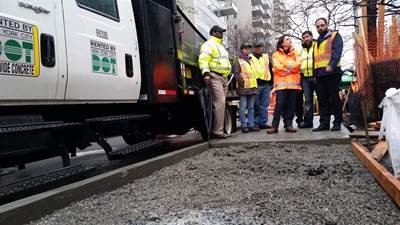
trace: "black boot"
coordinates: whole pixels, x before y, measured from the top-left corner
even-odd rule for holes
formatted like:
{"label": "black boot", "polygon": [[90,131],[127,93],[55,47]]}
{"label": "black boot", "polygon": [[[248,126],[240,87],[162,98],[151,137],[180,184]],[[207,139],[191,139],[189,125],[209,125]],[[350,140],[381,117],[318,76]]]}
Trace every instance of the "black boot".
{"label": "black boot", "polygon": [[332,128],[331,129],[332,132],[336,131],[340,131],[341,129],[341,125],[339,124],[334,124]]}
{"label": "black boot", "polygon": [[302,123],[297,127],[301,129],[309,128],[313,128],[313,126],[314,125],[310,124],[304,122]]}
{"label": "black boot", "polygon": [[326,126],[320,125],[316,128],[312,129],[312,132],[315,132],[328,131],[330,130],[329,126]]}

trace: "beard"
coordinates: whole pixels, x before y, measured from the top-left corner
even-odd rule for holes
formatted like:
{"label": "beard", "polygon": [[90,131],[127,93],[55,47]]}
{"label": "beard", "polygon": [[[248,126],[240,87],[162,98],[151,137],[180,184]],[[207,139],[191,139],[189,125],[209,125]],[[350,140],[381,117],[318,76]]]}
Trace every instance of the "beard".
{"label": "beard", "polygon": [[317,32],[320,34],[321,35],[327,32],[327,30],[321,30]]}

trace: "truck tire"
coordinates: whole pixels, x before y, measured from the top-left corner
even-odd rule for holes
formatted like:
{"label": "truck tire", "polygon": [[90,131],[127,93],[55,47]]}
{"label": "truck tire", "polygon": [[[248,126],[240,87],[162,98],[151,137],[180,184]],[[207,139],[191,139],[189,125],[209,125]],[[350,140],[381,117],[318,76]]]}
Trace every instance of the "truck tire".
{"label": "truck tire", "polygon": [[[236,125],[237,117],[237,107],[226,104],[225,110],[224,125],[224,132],[227,134],[231,134],[236,132],[237,130],[237,123]],[[208,136],[207,131],[205,127],[204,122],[202,122],[199,127],[198,130],[200,133],[204,141],[206,141],[208,140]]]}
{"label": "truck tire", "polygon": [[232,106],[232,107],[228,104],[226,104],[225,111],[224,128],[224,132],[227,134],[231,134],[236,132],[237,128],[236,123],[237,119],[236,112],[237,114],[237,110],[236,107]]}

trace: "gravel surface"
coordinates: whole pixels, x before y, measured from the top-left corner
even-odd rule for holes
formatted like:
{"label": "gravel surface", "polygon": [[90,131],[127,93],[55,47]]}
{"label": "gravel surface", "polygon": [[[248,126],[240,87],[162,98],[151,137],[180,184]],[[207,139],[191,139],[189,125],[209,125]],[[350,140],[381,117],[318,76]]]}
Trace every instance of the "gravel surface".
{"label": "gravel surface", "polygon": [[368,225],[376,224],[389,225],[400,225],[400,211],[353,155],[350,146],[338,145],[321,146],[311,145],[265,144],[252,144],[245,146],[232,146],[228,148],[212,149],[200,155],[159,171],[148,177],[141,179],[114,191],[95,196],[71,205],[31,224],[45,225],[106,224],[137,225],[240,225],[244,224],[285,225]]}

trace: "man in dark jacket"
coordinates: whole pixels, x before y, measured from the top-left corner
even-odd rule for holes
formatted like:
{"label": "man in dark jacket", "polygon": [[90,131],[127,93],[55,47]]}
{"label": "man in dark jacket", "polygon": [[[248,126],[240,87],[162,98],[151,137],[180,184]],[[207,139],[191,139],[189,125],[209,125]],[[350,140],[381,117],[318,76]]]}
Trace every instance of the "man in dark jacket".
{"label": "man in dark jacket", "polygon": [[[328,24],[326,18],[321,18],[316,21],[316,26],[317,30],[320,35],[317,40],[314,50],[314,66],[317,83],[316,88],[320,112],[320,126],[312,130],[313,132],[326,131],[330,130],[332,131],[337,131],[341,129],[342,118],[341,103],[339,95],[339,91],[342,72],[340,62],[343,50],[343,40],[338,31],[333,31],[328,29]],[[333,127],[330,129],[330,118],[332,111],[335,118],[333,122]]]}
{"label": "man in dark jacket", "polygon": [[[301,122],[298,127],[301,128],[313,128],[313,120],[314,112],[313,107],[314,93],[316,84],[315,79],[313,68],[314,64],[313,62],[314,56],[314,46],[316,43],[314,39],[313,40],[313,35],[311,31],[305,31],[302,35],[303,43],[302,48],[300,55],[302,58],[301,76],[302,92],[303,92],[298,100],[298,109],[299,115],[297,119]],[[303,109],[303,94],[304,92],[305,106]],[[305,112],[304,121],[302,116],[303,111]]]}

